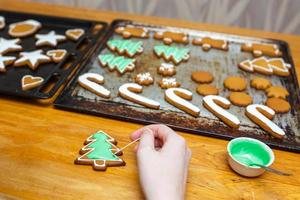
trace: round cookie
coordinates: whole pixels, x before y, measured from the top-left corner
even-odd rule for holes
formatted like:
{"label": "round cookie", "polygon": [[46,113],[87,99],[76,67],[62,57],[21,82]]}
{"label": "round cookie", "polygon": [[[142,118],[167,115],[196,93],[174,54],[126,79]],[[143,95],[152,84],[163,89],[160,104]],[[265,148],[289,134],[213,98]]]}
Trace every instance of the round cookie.
{"label": "round cookie", "polygon": [[265,90],[273,85],[272,84],[269,80],[268,80],[264,78],[258,77],[254,77],[256,78],[252,79],[250,83],[251,87],[252,87],[258,90]]}
{"label": "round cookie", "polygon": [[202,84],[198,86],[197,89],[197,93],[204,96],[211,95],[218,95],[219,91],[217,90],[219,89],[214,86],[207,84]]}
{"label": "round cookie", "polygon": [[265,103],[268,107],[272,108],[276,113],[284,113],[288,112],[291,108],[291,107],[288,101],[284,100],[285,99],[275,98],[268,98],[266,102]]}
{"label": "round cookie", "polygon": [[273,86],[269,88],[266,91],[267,95],[270,99],[272,97],[279,98],[286,99],[286,98],[289,94],[289,92],[284,88],[280,86]]}
{"label": "round cookie", "polygon": [[148,72],[144,73],[141,73],[137,74],[135,78],[135,82],[141,85],[143,85],[147,86],[153,84],[154,81],[150,73]]}
{"label": "round cookie", "polygon": [[196,71],[192,73],[191,78],[194,81],[198,83],[210,83],[212,82],[214,78],[211,74],[211,73],[204,71]]}
{"label": "round cookie", "polygon": [[224,81],[224,86],[228,89],[232,91],[244,91],[246,89],[247,85],[247,83],[245,79],[241,77],[235,76],[231,76],[227,77]]}
{"label": "round cookie", "polygon": [[237,106],[245,107],[251,104],[253,100],[252,101],[252,97],[244,92],[233,92],[228,96],[230,97],[228,97],[232,104],[233,104]]}

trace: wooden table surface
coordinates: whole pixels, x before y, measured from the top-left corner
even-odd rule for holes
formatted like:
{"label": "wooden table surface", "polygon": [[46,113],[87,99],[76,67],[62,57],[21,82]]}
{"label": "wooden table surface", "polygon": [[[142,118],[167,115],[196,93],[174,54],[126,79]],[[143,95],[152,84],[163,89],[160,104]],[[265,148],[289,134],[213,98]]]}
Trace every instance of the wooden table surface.
{"label": "wooden table surface", "polygon": [[[83,141],[92,133],[100,129],[109,133],[119,141],[119,145],[122,146],[129,142],[129,135],[142,125],[54,109],[52,105],[23,99],[0,96],[0,199],[16,199],[20,198],[31,199],[139,199],[143,198],[138,179],[135,154],[132,147],[127,149],[123,157],[127,163],[126,167],[109,168],[106,173],[93,171],[91,167],[74,165],[73,161],[82,145]],[[290,178],[267,173],[258,178],[243,178],[232,171],[229,167],[226,160],[226,146],[228,141],[184,133],[180,133],[187,141],[193,153],[190,165],[186,195],[187,199],[300,199],[300,154],[274,150],[276,158],[273,167],[294,173]],[[11,0],[0,0],[0,9],[69,17],[75,17],[86,19],[100,20],[109,22],[116,18],[123,18],[156,24],[175,26],[212,31],[285,40],[289,43],[294,61],[297,68],[298,80],[300,73],[300,37],[291,35],[258,31],[218,25],[203,24],[153,17],[147,17],[118,13],[80,9],[36,3],[28,3]]]}

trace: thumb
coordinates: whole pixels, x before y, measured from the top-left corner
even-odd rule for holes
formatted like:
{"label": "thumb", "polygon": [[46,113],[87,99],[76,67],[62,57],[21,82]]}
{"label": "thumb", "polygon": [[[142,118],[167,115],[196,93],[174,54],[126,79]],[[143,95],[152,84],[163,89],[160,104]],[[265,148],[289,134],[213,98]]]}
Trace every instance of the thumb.
{"label": "thumb", "polygon": [[142,133],[141,136],[140,142],[138,148],[139,150],[145,148],[149,148],[154,149],[154,136],[151,130],[147,128],[145,128]]}

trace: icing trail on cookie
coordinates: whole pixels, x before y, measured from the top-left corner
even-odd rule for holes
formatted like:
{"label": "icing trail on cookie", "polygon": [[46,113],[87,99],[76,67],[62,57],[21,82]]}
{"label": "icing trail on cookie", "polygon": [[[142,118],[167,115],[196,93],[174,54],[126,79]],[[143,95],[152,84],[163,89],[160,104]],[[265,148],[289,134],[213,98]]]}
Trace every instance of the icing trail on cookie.
{"label": "icing trail on cookie", "polygon": [[88,88],[86,89],[90,90],[100,96],[105,97],[103,98],[108,98],[110,95],[110,91],[105,88],[101,85],[104,81],[104,79],[102,75],[94,73],[86,73],[78,77],[79,84],[83,87]]}
{"label": "icing trail on cookie", "polygon": [[164,45],[159,45],[154,47],[154,52],[159,56],[163,56],[167,61],[172,60],[176,63],[180,63],[183,60],[188,60],[189,58],[189,49],[187,48],[180,48]]}
{"label": "icing trail on cookie", "polygon": [[59,41],[63,41],[67,39],[66,38],[64,35],[59,35],[54,32],[56,31],[51,31],[47,34],[36,34],[35,37],[37,40],[35,44],[37,45],[35,46],[49,45],[55,47]]}
{"label": "icing trail on cookie", "polygon": [[186,100],[191,100],[193,93],[188,90],[181,88],[170,88],[165,91],[165,96],[167,101],[175,106],[180,109],[196,117],[199,115],[200,111],[200,109],[196,106]]}
{"label": "icing trail on cookie", "polygon": [[274,117],[275,113],[275,111],[268,107],[263,105],[256,104],[252,104],[252,105],[247,106],[246,110],[246,114],[251,120],[257,124],[263,129],[268,132],[272,134],[274,137],[281,138],[285,135],[285,132],[273,122],[269,119],[271,119]]}
{"label": "icing trail on cookie", "polygon": [[9,40],[4,38],[0,38],[0,54],[2,54],[2,55],[9,52],[17,51],[22,50],[22,46],[18,45],[21,41],[20,39],[13,39]]}
{"label": "icing trail on cookie", "polygon": [[116,40],[111,40],[107,42],[108,47],[114,51],[116,51],[115,50],[121,54],[127,53],[130,57],[134,56],[135,54],[140,53],[143,51],[143,42],[139,41],[135,42],[130,40],[120,40],[114,39]]}
{"label": "icing trail on cookie", "polygon": [[159,68],[160,71],[166,71],[172,73],[175,69],[174,65],[169,63],[161,63],[161,66]]}
{"label": "icing trail on cookie", "polygon": [[142,92],[142,88],[143,88],[141,85],[133,83],[126,83],[119,87],[119,92],[122,97],[128,100],[144,106],[152,108],[157,109],[160,107],[160,103],[156,101],[150,99],[137,94],[134,92]]}
{"label": "icing trail on cookie", "polygon": [[9,25],[9,32],[8,30],[9,35],[13,36],[14,37],[22,37],[30,35],[34,33],[41,27],[41,23],[35,20],[34,20],[31,19],[23,21],[14,23]]}
{"label": "icing trail on cookie", "polygon": [[101,65],[108,66],[110,70],[114,70],[115,68],[122,74],[126,72],[127,71],[132,71],[135,66],[134,61],[135,63],[135,59],[127,58],[123,56],[115,56],[112,54],[105,54],[103,55],[99,55],[98,58],[101,64]]}
{"label": "icing trail on cookie", "polygon": [[[223,107],[228,107],[230,106],[230,102],[227,99],[220,96],[212,95],[207,95],[209,96],[205,96],[203,99],[204,106],[208,106],[208,110],[210,111],[219,118],[225,123],[230,126],[234,128],[240,127],[239,126],[240,124],[240,120],[235,116],[230,113],[223,108],[222,103],[225,106]],[[217,104],[218,102],[219,104],[220,102],[221,106]],[[228,120],[229,122],[226,121]]]}
{"label": "icing trail on cookie", "polygon": [[21,81],[22,89],[25,90],[29,90],[39,86],[44,82],[44,79],[41,77],[35,76],[35,77],[30,75],[26,75],[24,76],[23,76]]}
{"label": "icing trail on cookie", "polygon": [[137,79],[140,79],[138,80],[142,82],[145,81],[153,81],[153,79],[150,74],[149,72],[145,72],[147,73],[142,73],[137,75]]}

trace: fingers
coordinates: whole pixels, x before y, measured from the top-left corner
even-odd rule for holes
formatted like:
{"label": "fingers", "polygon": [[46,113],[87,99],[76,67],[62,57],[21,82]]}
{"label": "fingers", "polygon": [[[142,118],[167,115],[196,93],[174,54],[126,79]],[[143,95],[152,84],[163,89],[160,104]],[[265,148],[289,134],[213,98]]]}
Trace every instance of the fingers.
{"label": "fingers", "polygon": [[132,132],[131,139],[134,140],[142,136],[144,130],[148,128],[149,129],[151,130],[154,135],[154,137],[162,140],[165,141],[169,135],[174,134],[176,134],[173,130],[165,125],[160,124],[157,124],[153,125],[149,125],[144,127],[140,129],[139,129],[133,133]]}
{"label": "fingers", "polygon": [[144,148],[149,148],[154,149],[155,147],[155,142],[153,134],[151,130],[146,128],[142,130],[142,133],[140,137],[140,142],[138,148],[138,150]]}

